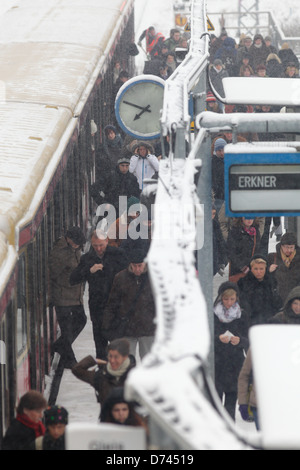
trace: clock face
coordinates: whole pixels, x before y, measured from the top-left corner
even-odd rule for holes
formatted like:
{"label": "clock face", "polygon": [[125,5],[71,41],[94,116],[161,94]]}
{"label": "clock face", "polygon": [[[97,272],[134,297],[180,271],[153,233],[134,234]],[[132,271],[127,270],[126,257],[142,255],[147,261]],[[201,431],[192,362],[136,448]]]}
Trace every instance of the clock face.
{"label": "clock face", "polygon": [[158,77],[146,75],[132,79],[124,84],[117,95],[115,107],[116,115],[119,124],[126,133],[138,139],[142,138],[150,140],[159,138],[161,131],[160,123],[161,111],[163,106],[164,88],[164,81]]}

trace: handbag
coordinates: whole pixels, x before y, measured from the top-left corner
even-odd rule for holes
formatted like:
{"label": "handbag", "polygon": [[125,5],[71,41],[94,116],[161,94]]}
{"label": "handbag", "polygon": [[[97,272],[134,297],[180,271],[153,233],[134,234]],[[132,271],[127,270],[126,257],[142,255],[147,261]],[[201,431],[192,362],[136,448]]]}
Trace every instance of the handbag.
{"label": "handbag", "polygon": [[[248,274],[246,273],[241,272],[230,276],[229,277],[229,281],[233,283],[238,283],[238,281],[242,278],[243,278]],[[256,234],[254,237],[254,243],[251,258],[253,257],[255,252],[256,246]]]}
{"label": "handbag", "polygon": [[106,340],[110,342],[116,339],[123,338],[126,334],[126,330],[138,300],[142,292],[143,288],[145,284],[146,278],[144,278],[141,283],[134,299],[127,313],[123,316],[117,314],[113,317],[109,323],[109,327],[105,329],[102,329],[102,335]]}

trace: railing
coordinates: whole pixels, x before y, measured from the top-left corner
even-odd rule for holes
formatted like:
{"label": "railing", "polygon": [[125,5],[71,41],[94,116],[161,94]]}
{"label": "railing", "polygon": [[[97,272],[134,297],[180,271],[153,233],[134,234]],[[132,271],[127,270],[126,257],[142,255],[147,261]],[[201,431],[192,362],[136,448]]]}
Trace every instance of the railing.
{"label": "railing", "polygon": [[[246,24],[248,18],[244,18],[244,29],[239,24],[239,12],[225,12],[220,14],[220,12],[210,12],[209,15],[216,29],[221,17],[225,22],[225,28],[227,32],[229,32],[232,37],[239,38],[242,33],[249,34],[253,36],[257,33],[271,37],[274,45],[278,48],[280,48],[284,42],[288,42],[291,48],[295,53],[296,55],[300,55],[300,37],[288,37],[283,31],[275,15],[272,11],[260,11],[254,12],[249,16],[249,23]],[[251,16],[254,15],[257,19],[253,25],[251,22]]]}

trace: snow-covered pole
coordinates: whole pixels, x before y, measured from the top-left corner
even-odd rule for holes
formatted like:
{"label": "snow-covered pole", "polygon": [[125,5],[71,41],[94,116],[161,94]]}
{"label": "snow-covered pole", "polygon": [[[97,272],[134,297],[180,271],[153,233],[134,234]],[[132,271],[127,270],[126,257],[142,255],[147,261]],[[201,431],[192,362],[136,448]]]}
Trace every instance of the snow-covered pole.
{"label": "snow-covered pole", "polygon": [[163,111],[161,121],[163,133],[164,136],[171,135],[176,136],[176,142],[174,150],[174,154],[175,158],[185,158],[186,154],[185,140],[190,131],[191,117],[189,111],[189,103],[190,93],[198,82],[199,78],[205,71],[207,66],[208,52],[208,38],[205,34],[207,33],[206,6],[205,1],[201,0],[193,0],[191,7],[191,40],[189,53],[184,61],[166,82]]}
{"label": "snow-covered pole", "polygon": [[[224,411],[216,394],[209,385],[210,381],[207,372],[207,364],[211,342],[206,304],[196,271],[194,254],[197,247],[197,221],[203,224],[203,215],[194,182],[195,173],[201,164],[198,154],[192,152],[187,159],[175,151],[175,156],[171,153],[169,158],[161,161],[157,189],[154,218],[154,231],[150,249],[147,259],[150,277],[156,304],[156,332],[154,344],[150,353],[143,359],[142,363],[131,372],[126,382],[126,399],[136,400],[146,407],[153,423],[175,442],[175,448],[187,450],[218,449],[244,449],[249,448],[244,439],[237,435],[235,427]],[[164,135],[173,134],[180,138],[190,131],[190,118],[188,112],[188,95],[205,69],[207,61],[207,40],[201,37],[206,28],[205,0],[194,0],[192,7],[192,23],[196,29],[190,53],[175,75],[179,80],[172,79],[168,84],[165,97],[163,121]],[[199,145],[204,134],[200,132],[197,141]],[[194,14],[200,16],[195,22]]]}

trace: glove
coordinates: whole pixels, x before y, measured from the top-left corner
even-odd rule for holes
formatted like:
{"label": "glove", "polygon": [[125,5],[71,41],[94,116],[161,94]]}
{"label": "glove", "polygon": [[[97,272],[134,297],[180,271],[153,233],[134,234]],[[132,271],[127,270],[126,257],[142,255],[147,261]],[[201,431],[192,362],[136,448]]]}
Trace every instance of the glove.
{"label": "glove", "polygon": [[244,421],[248,421],[250,417],[249,416],[248,409],[248,405],[240,405],[239,408],[240,413],[242,418]]}
{"label": "glove", "polygon": [[219,268],[218,274],[223,277],[225,274],[225,265],[220,265]]}

